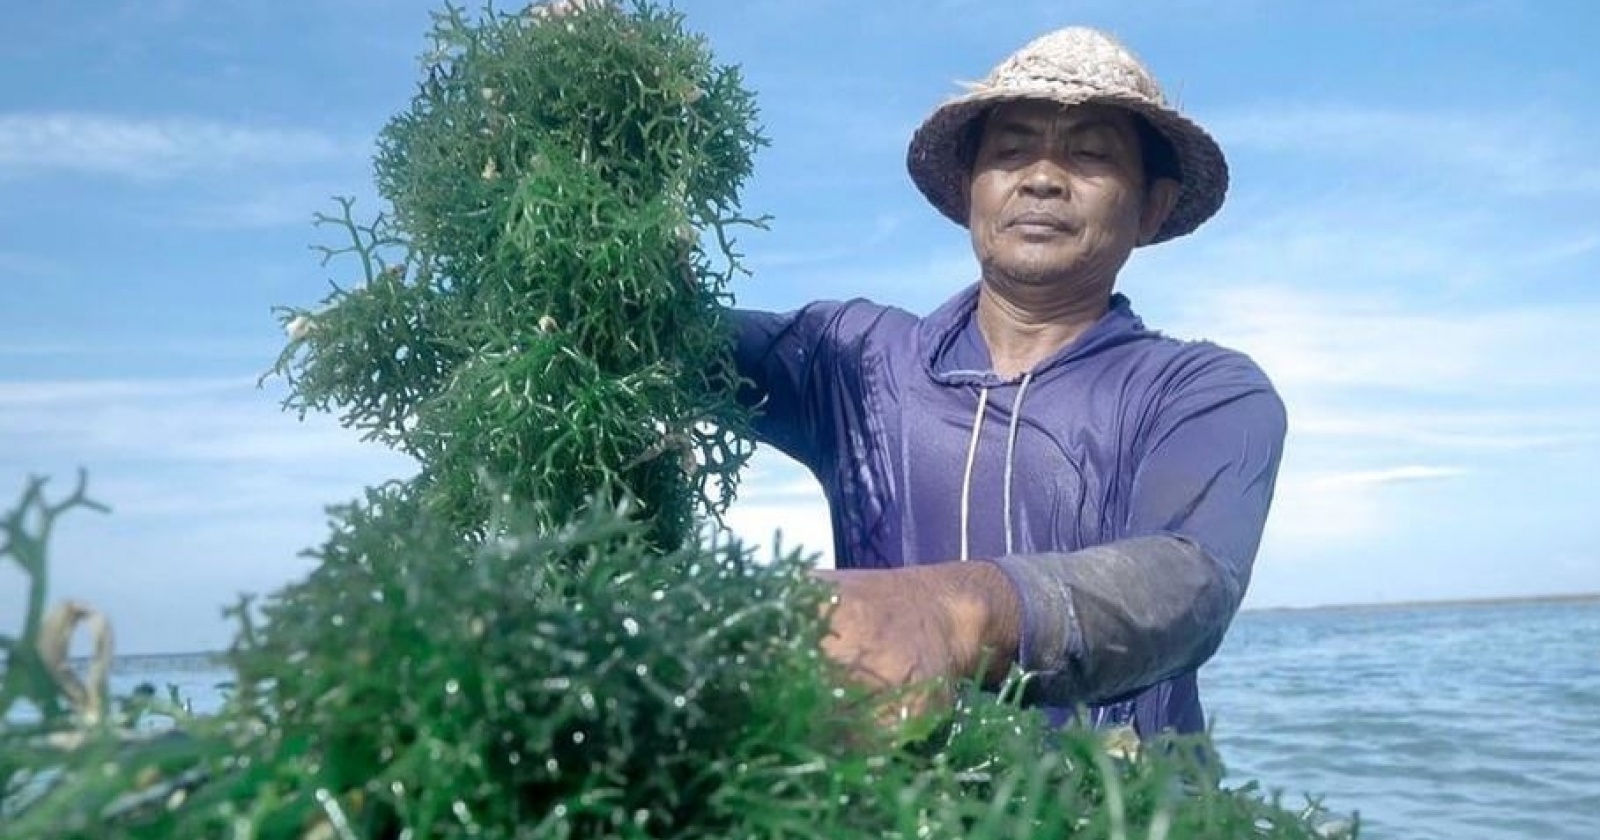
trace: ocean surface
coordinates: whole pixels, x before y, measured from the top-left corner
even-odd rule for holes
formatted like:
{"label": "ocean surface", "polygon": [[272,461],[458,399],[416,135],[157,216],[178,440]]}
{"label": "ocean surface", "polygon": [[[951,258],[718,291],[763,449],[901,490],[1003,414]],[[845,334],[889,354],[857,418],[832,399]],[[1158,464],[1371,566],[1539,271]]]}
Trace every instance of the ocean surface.
{"label": "ocean surface", "polygon": [[[1222,648],[1201,674],[1202,691],[1232,786],[1255,780],[1266,790],[1281,792],[1285,806],[1301,806],[1312,793],[1333,813],[1360,813],[1363,838],[1412,840],[1600,840],[1600,601],[1244,612]],[[200,712],[217,707],[227,674],[202,656],[151,656],[121,658],[113,674],[114,692],[125,693],[141,682],[176,685]]]}

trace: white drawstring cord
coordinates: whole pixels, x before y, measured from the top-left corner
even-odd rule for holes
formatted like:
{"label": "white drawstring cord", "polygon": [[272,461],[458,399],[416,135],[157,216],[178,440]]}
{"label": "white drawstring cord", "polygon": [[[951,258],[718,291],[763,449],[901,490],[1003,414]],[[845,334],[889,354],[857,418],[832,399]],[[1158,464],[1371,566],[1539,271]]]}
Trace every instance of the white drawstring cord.
{"label": "white drawstring cord", "polygon": [[1013,554],[1012,485],[1015,448],[1023,399],[1032,378],[1031,370],[1022,379],[1012,407],[1005,458],[1003,492],[1003,507],[1005,538],[1005,551],[1007,555]]}
{"label": "white drawstring cord", "polygon": [[980,432],[983,424],[989,393],[988,387],[980,389],[980,396],[969,445],[962,485],[960,519],[960,560],[964,562],[970,559],[969,529],[970,511],[970,494],[973,473]]}

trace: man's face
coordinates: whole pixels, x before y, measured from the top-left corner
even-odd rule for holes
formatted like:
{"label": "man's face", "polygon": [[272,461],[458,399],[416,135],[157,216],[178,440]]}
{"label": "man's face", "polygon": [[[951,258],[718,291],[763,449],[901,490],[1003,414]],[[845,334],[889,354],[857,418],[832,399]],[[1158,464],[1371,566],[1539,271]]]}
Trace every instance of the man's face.
{"label": "man's face", "polygon": [[969,178],[969,227],[975,251],[987,279],[1004,279],[1018,285],[1080,290],[1111,284],[1134,246],[1158,230],[1177,192],[1174,182],[1162,181],[1146,193],[1140,144],[1133,116],[1120,109],[1093,105],[1065,108],[1048,102],[1021,102],[998,105],[987,121]]}

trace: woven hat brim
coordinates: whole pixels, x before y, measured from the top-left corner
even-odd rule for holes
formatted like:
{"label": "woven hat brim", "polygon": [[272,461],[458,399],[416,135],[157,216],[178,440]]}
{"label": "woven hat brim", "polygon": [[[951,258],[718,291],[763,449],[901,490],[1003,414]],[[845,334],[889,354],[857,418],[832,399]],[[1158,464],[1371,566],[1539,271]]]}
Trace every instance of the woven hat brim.
{"label": "woven hat brim", "polygon": [[1219,145],[1202,127],[1175,111],[1140,97],[1098,93],[1071,94],[1052,87],[982,90],[951,99],[939,107],[914,134],[908,150],[907,167],[916,186],[941,213],[962,226],[967,226],[968,198],[964,189],[966,174],[959,147],[971,121],[999,103],[1042,99],[1065,106],[1100,104],[1124,108],[1143,117],[1172,144],[1181,176],[1180,191],[1170,214],[1149,245],[1191,233],[1221,208],[1230,182],[1228,166]]}

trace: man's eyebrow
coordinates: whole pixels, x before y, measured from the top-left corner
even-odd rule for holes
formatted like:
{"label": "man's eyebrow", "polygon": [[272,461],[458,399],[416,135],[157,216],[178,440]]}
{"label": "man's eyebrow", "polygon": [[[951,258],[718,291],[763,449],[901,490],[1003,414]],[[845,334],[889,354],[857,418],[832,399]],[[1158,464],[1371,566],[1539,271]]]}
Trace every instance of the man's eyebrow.
{"label": "man's eyebrow", "polygon": [[1030,123],[1017,120],[1006,120],[995,126],[994,133],[1000,135],[1010,135],[1030,137],[1038,135],[1042,133],[1037,127]]}
{"label": "man's eyebrow", "polygon": [[1118,124],[1109,117],[1096,115],[1085,118],[1066,127],[1066,133],[1070,135],[1082,134],[1097,131],[1107,131],[1116,136],[1121,136]]}
{"label": "man's eyebrow", "polygon": [[[1117,123],[1107,116],[1096,115],[1082,118],[1065,126],[1065,134],[1076,135],[1096,131],[1108,131],[1119,135]],[[1035,123],[1014,119],[1005,119],[996,124],[993,129],[995,134],[1025,137],[1033,137],[1044,133]]]}

